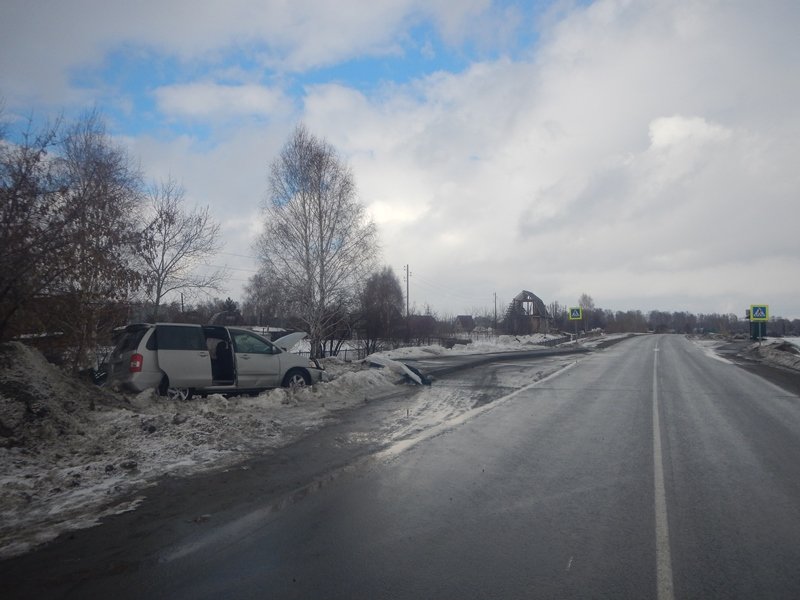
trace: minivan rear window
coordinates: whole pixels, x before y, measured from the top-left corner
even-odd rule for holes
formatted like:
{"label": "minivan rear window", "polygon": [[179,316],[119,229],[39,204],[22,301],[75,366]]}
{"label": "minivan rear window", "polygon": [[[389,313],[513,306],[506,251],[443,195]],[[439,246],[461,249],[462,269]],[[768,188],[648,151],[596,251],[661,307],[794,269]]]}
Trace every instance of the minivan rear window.
{"label": "minivan rear window", "polygon": [[138,328],[134,330],[125,332],[118,342],[115,348],[115,353],[119,354],[122,353],[136,351],[142,338],[147,331],[147,328]]}
{"label": "minivan rear window", "polygon": [[207,350],[206,346],[205,337],[200,327],[160,325],[156,329],[157,339],[157,345],[159,350],[195,350],[202,351]]}

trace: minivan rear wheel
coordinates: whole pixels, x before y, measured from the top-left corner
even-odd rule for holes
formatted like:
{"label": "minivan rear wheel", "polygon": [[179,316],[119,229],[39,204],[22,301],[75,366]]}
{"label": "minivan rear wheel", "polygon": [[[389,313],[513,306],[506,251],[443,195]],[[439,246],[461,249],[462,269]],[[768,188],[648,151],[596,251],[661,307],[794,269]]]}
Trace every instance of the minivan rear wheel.
{"label": "minivan rear wheel", "polygon": [[168,377],[165,375],[162,380],[160,385],[158,391],[161,396],[165,396],[168,400],[175,401],[186,401],[192,398],[193,392],[190,388],[183,388],[171,386],[170,387]]}
{"label": "minivan rear wheel", "polygon": [[283,382],[283,386],[293,390],[297,389],[301,389],[311,384],[310,376],[305,372],[299,369],[291,369],[284,378]]}

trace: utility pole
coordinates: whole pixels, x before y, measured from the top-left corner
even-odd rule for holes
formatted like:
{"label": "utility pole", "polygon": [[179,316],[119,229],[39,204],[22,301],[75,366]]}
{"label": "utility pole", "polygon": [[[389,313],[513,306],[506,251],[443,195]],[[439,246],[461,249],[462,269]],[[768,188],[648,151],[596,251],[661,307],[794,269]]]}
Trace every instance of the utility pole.
{"label": "utility pole", "polygon": [[409,265],[405,265],[404,269],[406,274],[406,317],[408,318],[410,314],[409,305],[410,307],[409,300],[409,279],[411,275],[410,273],[410,269]]}
{"label": "utility pole", "polygon": [[410,267],[407,263],[404,268],[406,275],[406,341],[408,342],[410,339],[410,313],[409,290]]}
{"label": "utility pole", "polygon": [[494,296],[494,317],[493,334],[496,335],[497,325],[497,295],[495,291]]}

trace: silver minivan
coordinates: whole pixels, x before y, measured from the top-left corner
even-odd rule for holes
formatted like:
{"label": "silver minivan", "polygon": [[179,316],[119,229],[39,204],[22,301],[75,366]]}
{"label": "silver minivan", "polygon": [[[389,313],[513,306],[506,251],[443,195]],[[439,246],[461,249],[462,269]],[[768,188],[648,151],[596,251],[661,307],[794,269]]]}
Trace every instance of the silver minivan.
{"label": "silver minivan", "polygon": [[188,399],[195,393],[204,395],[214,393],[228,394],[251,393],[282,386],[293,388],[304,387],[327,379],[324,369],[315,359],[308,359],[289,352],[291,347],[305,337],[306,333],[293,333],[272,342],[245,328],[226,326],[205,326],[190,324],[158,323],[154,324],[137,324],[126,326],[108,361],[108,382],[138,392],[151,388],[172,399]]}

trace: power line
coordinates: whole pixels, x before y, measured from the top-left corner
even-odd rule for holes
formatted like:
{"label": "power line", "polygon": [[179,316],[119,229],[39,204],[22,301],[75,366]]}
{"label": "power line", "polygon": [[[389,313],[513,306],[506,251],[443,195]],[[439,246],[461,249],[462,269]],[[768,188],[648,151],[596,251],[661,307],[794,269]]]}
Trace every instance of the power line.
{"label": "power line", "polygon": [[417,274],[415,274],[418,281],[423,284],[424,287],[428,287],[432,291],[448,296],[453,299],[473,304],[479,304],[487,302],[486,298],[477,299],[475,298],[467,298],[467,297],[456,293],[424,279]]}
{"label": "power line", "polygon": [[260,260],[260,257],[240,254],[225,252],[218,252],[215,254],[219,254],[223,255],[236,257],[241,258],[245,258],[255,260]]}
{"label": "power line", "polygon": [[231,267],[227,265],[218,265],[207,263],[201,263],[199,266],[209,267],[221,269],[227,269],[237,271],[241,271],[253,273],[257,273],[258,271],[257,269],[243,268],[235,267]]}

